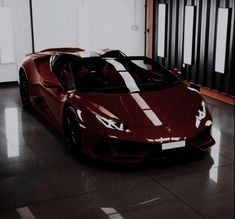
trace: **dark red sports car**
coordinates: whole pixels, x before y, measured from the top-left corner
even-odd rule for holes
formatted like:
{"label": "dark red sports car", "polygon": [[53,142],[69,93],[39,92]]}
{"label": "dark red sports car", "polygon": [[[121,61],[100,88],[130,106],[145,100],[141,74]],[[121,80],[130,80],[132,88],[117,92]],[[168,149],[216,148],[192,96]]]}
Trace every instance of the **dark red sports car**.
{"label": "dark red sports car", "polygon": [[87,52],[78,48],[55,48],[27,55],[19,71],[20,81],[20,92],[23,105],[27,108],[34,108],[56,127],[65,137],[68,147],[74,148],[94,158],[116,162],[139,162],[150,156],[160,156],[169,152],[197,148],[204,151],[215,143],[210,133],[212,124],[211,115],[205,102],[198,91],[182,82],[173,72],[169,71],[156,62],[149,58],[140,56],[130,57],[117,50],[104,50],[100,52]]}

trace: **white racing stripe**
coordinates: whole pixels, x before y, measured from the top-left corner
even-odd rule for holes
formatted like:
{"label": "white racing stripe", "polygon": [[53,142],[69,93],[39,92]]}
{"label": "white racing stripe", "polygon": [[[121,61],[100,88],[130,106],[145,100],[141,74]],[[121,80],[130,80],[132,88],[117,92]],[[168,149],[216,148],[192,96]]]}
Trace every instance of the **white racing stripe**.
{"label": "white racing stripe", "polygon": [[145,100],[141,97],[139,93],[134,93],[130,95],[132,96],[132,97],[140,107],[140,108],[144,110],[145,109],[150,109],[149,105],[147,104]]}
{"label": "white racing stripe", "polygon": [[155,126],[161,126],[162,124],[162,123],[154,112],[150,109],[148,110],[144,110],[145,115],[146,115],[153,124]]}
{"label": "white racing stripe", "polygon": [[162,125],[162,123],[158,117],[153,111],[143,98],[141,97],[139,93],[135,93],[130,95],[132,96],[132,97],[143,111],[148,118],[153,124],[154,126],[158,126]]}
{"label": "white racing stripe", "polygon": [[26,207],[17,208],[16,210],[22,219],[37,219],[35,217],[30,210],[29,207],[26,206]]}
{"label": "white racing stripe", "polygon": [[[127,72],[123,65],[120,63],[114,60],[105,60],[114,66],[124,80],[125,84],[130,91],[131,92],[139,92],[140,90],[132,76],[131,76],[129,72]],[[132,97],[143,111],[148,118],[153,124],[155,126],[161,126],[162,124],[162,123],[158,117],[153,111],[142,97],[137,93],[138,94],[131,94]]]}
{"label": "white racing stripe", "polygon": [[132,76],[131,76],[129,72],[125,71],[127,72],[119,72],[119,73],[123,79],[127,87],[130,91],[131,92],[139,92],[140,90],[137,85],[135,81]]}
{"label": "white racing stripe", "polygon": [[126,71],[125,67],[119,62],[118,62],[114,60],[108,59],[110,60],[106,60],[106,61],[114,66],[117,71]]}
{"label": "white racing stripe", "polygon": [[131,92],[139,92],[140,90],[137,85],[134,79],[121,63],[118,62],[114,60],[105,60],[109,63],[112,64],[119,73],[123,79],[126,86],[130,91]]}

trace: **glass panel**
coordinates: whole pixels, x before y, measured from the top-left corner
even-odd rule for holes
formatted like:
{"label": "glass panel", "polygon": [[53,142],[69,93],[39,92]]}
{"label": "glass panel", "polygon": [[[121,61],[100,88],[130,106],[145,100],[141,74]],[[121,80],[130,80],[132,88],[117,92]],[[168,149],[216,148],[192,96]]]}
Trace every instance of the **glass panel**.
{"label": "glass panel", "polygon": [[14,63],[14,52],[13,33],[12,19],[11,8],[9,7],[0,7],[0,33],[1,31],[0,38],[0,62],[3,63]]}
{"label": "glass panel", "polygon": [[170,72],[155,62],[141,57],[136,58],[132,57],[133,58],[107,59],[94,58],[90,59],[85,59],[73,64],[72,68],[75,74],[75,78],[77,81],[78,90],[86,92],[103,92],[107,93],[112,92],[133,92],[164,89],[164,88],[175,85],[178,81]]}
{"label": "glass panel", "polygon": [[192,53],[193,39],[194,21],[194,6],[186,6],[185,9],[185,14],[184,31],[184,63],[190,65],[192,64]]}
{"label": "glass panel", "polygon": [[226,47],[227,34],[228,20],[228,9],[224,8],[219,8],[218,15],[217,27],[216,44],[216,48],[215,67],[215,71],[222,73],[224,73],[225,65]]}
{"label": "glass panel", "polygon": [[159,4],[158,15],[158,24],[157,47],[157,55],[161,57],[164,57],[165,55],[165,40],[166,22],[166,4]]}

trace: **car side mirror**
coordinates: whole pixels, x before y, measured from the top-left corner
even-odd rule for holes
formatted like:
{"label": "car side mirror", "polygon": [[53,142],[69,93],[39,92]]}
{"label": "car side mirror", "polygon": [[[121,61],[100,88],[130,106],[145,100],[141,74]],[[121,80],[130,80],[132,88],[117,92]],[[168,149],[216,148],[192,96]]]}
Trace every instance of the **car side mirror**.
{"label": "car side mirror", "polygon": [[181,79],[182,75],[181,71],[177,68],[173,68],[171,71],[171,72],[177,79]]}
{"label": "car side mirror", "polygon": [[43,80],[43,86],[47,88],[61,88],[61,86],[59,82],[55,80]]}

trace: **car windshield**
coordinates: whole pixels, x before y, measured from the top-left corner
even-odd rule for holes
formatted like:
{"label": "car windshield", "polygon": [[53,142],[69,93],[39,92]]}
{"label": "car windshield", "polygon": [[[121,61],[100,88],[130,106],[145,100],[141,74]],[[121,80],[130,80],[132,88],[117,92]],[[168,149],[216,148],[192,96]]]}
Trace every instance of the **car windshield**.
{"label": "car windshield", "polygon": [[111,58],[83,58],[76,62],[74,74],[76,85],[79,91],[86,92],[111,93],[124,93],[164,89],[175,84],[179,81],[166,69],[159,64],[150,59],[146,57],[133,57]]}

